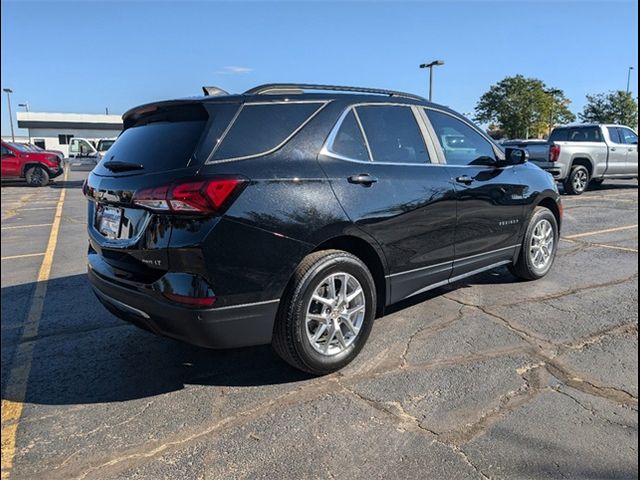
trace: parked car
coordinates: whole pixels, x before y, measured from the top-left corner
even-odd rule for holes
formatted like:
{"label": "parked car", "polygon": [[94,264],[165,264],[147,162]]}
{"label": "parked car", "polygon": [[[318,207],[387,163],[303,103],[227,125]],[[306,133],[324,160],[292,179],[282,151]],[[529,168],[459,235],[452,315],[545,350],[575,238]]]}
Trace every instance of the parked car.
{"label": "parked car", "polygon": [[516,141],[503,142],[504,146],[513,146],[526,149],[532,161],[553,175],[556,180],[563,183],[566,192],[575,195],[582,194],[590,184],[601,184],[607,179],[619,179],[638,178],[638,152],[637,148],[638,138],[637,133],[629,127],[618,125],[605,125],[583,124],[558,127],[552,131],[548,142],[532,141]]}
{"label": "parked car", "polygon": [[[30,151],[37,152],[44,152],[54,154],[59,157],[61,161],[64,160],[64,153],[60,151],[56,150],[46,150],[34,144],[30,143],[21,143],[9,142],[10,145],[15,145],[19,146],[20,145]],[[18,148],[20,147],[15,147]]]}
{"label": "parked car", "polygon": [[62,174],[64,170],[62,160],[55,154],[48,152],[40,152],[34,151],[18,143],[9,143],[2,141],[1,164],[1,172],[3,180],[24,178],[30,186],[44,186],[48,184],[50,180]]}
{"label": "parked car", "polygon": [[543,277],[551,269],[558,243],[562,212],[558,189],[551,176],[526,161],[526,151],[515,149],[500,150],[484,133],[458,113],[408,93],[350,87],[285,84],[255,87],[241,95],[223,95],[153,103],[134,108],[124,115],[124,130],[105,157],[90,174],[82,190],[88,199],[88,275],[98,298],[114,314],[152,332],[202,346],[220,348],[272,343],[277,353],[292,366],[314,374],[326,374],[347,365],[358,353],[368,338],[374,320],[391,304],[505,264],[519,278],[531,280]]}

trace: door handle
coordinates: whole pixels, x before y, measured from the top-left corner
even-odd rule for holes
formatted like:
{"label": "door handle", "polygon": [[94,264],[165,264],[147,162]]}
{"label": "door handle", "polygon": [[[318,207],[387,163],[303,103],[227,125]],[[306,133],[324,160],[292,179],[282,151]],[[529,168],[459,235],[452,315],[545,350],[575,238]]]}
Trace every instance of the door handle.
{"label": "door handle", "polygon": [[349,183],[360,184],[366,186],[370,186],[378,181],[378,179],[368,174],[360,174],[356,175],[353,175],[348,178]]}
{"label": "door handle", "polygon": [[456,178],[456,182],[461,183],[468,185],[474,182],[474,178],[471,177],[466,175],[461,175],[463,176],[459,176]]}
{"label": "door handle", "polygon": [[616,148],[615,147],[611,147],[610,150],[611,151],[616,151]]}

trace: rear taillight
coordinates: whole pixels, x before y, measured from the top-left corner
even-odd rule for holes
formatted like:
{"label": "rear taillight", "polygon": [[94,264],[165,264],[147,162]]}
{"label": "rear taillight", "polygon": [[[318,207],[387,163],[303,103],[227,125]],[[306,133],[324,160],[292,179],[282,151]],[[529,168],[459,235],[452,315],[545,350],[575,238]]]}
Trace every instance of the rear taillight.
{"label": "rear taillight", "polygon": [[245,181],[235,178],[225,178],[223,179],[216,179],[178,182],[168,185],[139,190],[133,195],[133,203],[151,210],[188,214],[207,214],[220,212]]}
{"label": "rear taillight", "polygon": [[549,161],[551,162],[555,162],[559,159],[561,149],[559,145],[552,145],[549,150]]}

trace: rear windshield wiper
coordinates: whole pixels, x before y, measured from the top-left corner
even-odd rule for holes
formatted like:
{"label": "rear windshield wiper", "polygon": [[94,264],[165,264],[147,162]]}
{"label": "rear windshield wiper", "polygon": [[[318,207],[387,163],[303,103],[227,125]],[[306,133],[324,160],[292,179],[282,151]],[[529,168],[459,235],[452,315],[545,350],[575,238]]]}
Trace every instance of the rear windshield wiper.
{"label": "rear windshield wiper", "polygon": [[110,160],[103,163],[104,167],[114,172],[119,172],[124,171],[144,169],[144,165],[135,163],[114,160]]}

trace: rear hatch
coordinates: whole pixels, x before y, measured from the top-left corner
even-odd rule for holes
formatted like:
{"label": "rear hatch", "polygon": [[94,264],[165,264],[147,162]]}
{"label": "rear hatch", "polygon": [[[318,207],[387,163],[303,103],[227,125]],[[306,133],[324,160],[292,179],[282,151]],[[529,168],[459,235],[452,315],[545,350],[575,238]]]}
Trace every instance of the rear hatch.
{"label": "rear hatch", "polygon": [[239,102],[206,102],[192,100],[160,103],[140,107],[125,114],[123,132],[90,174],[85,187],[85,193],[90,200],[88,210],[88,230],[92,250],[124,280],[146,283],[153,282],[169,269],[167,251],[174,223],[172,212],[163,212],[152,202],[137,201],[146,192],[158,192],[177,182],[193,180],[239,107]]}

